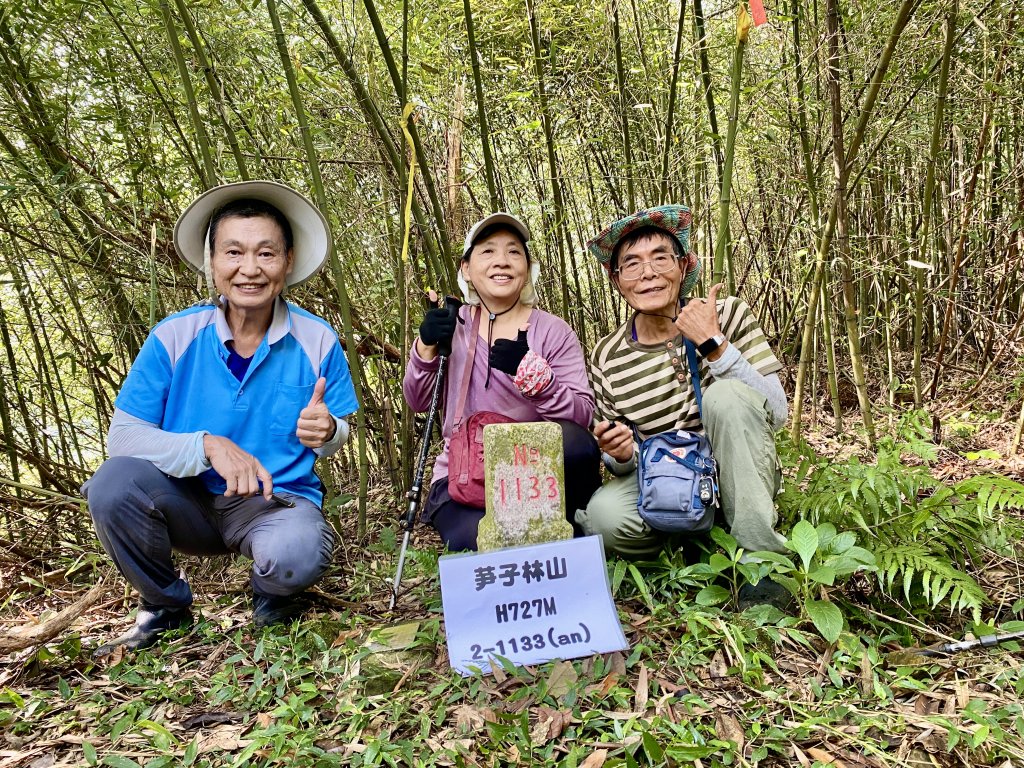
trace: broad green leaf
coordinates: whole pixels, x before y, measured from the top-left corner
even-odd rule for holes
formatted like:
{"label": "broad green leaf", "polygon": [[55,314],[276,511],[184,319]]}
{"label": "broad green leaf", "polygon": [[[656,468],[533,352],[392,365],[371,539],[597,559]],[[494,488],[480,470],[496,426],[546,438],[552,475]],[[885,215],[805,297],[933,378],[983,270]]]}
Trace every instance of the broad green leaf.
{"label": "broad green leaf", "polygon": [[720,553],[713,553],[709,559],[709,565],[714,569],[716,573],[721,573],[730,570],[734,562]]}
{"label": "broad green leaf", "polygon": [[794,527],[787,546],[800,556],[805,570],[809,568],[810,562],[817,549],[819,541],[817,532],[813,526],[805,520],[801,520]]}
{"label": "broad green leaf", "polygon": [[876,559],[873,553],[859,546],[855,546],[850,548],[845,552],[845,556],[853,559],[867,566],[876,566]]}
{"label": "broad green leaf", "polygon": [[705,606],[710,606],[720,604],[726,601],[731,597],[731,593],[723,587],[716,585],[709,585],[700,590],[696,595],[695,600],[698,605]]}
{"label": "broad green leaf", "polygon": [[805,606],[808,615],[823,638],[830,643],[836,642],[841,632],[843,625],[843,619],[841,611],[835,604],[828,601],[811,600],[807,602]]}
{"label": "broad green leaf", "polygon": [[730,556],[734,555],[738,547],[738,545],[734,537],[719,527],[712,528],[709,534],[713,541],[726,551]]}
{"label": "broad green leaf", "polygon": [[97,753],[95,748],[89,741],[83,741],[82,746],[85,759],[89,766],[93,766],[97,765]]}
{"label": "broad green leaf", "polygon": [[830,543],[837,533],[834,525],[828,522],[824,522],[817,526],[817,530],[819,542],[819,547],[823,550],[827,549]]}
{"label": "broad green leaf", "polygon": [[794,597],[798,597],[800,593],[800,584],[795,578],[775,573],[772,577],[773,580],[781,585]]}
{"label": "broad green leaf", "polygon": [[837,554],[844,553],[856,544],[856,534],[851,531],[844,531],[831,539],[830,546],[831,551]]}
{"label": "broad green leaf", "polygon": [[836,575],[836,571],[832,568],[826,565],[819,565],[811,569],[808,574],[808,578],[818,583],[830,586],[834,585]]}
{"label": "broad green leaf", "polygon": [[793,570],[795,567],[791,559],[780,553],[765,551],[750,553],[752,559],[775,564],[785,570]]}
{"label": "broad green leaf", "polygon": [[869,565],[847,556],[830,557],[825,564],[834,571],[836,577],[846,576],[862,570],[873,570],[873,566]]}

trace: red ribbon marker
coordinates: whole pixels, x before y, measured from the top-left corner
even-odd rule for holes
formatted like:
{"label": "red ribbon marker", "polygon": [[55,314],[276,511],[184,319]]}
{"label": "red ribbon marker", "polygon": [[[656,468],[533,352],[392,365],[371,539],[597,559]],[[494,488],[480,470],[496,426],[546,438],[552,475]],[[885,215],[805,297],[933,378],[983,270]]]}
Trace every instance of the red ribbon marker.
{"label": "red ribbon marker", "polygon": [[766,14],[762,0],[749,0],[749,4],[752,18],[755,27],[758,27],[766,23],[767,19]]}

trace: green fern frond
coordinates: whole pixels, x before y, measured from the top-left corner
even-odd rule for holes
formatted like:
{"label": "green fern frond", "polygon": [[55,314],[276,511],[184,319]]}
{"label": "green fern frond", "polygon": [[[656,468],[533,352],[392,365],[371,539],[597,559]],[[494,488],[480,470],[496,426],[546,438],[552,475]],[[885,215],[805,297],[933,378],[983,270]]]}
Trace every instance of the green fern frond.
{"label": "green fern frond", "polygon": [[966,479],[955,485],[955,491],[963,496],[968,497],[975,495],[978,509],[989,515],[999,512],[1013,510],[1019,511],[1024,510],[1024,484],[1015,481],[1001,475],[986,474]]}
{"label": "green fern frond", "polygon": [[981,609],[987,599],[981,588],[973,578],[955,567],[947,560],[921,544],[915,543],[904,543],[892,546],[880,541],[874,549],[878,570],[878,578],[882,589],[892,594],[894,585],[899,576],[903,594],[908,601],[914,602],[918,597],[933,609],[944,603],[954,610],[970,610],[976,621],[980,620]]}

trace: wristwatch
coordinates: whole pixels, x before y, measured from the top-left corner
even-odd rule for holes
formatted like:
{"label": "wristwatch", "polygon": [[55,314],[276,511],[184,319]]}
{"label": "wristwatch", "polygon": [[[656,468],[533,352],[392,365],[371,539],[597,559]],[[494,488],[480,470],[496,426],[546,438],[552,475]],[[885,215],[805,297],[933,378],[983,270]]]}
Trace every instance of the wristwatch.
{"label": "wristwatch", "polygon": [[705,358],[710,354],[717,350],[727,342],[726,338],[720,334],[716,334],[716,335],[706,340],[697,346],[697,350],[701,357]]}

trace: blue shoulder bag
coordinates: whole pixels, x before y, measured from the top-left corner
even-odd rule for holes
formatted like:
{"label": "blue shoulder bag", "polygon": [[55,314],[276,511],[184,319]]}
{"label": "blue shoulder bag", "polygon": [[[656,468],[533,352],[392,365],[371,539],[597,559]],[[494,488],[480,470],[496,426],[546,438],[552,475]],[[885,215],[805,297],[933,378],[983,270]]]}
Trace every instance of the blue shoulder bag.
{"label": "blue shoulder bag", "polygon": [[[673,533],[705,533],[713,527],[719,496],[717,465],[713,456],[710,443],[705,435],[682,430],[660,433],[640,442],[637,470],[639,488],[638,501],[638,514],[652,529]],[[686,353],[696,400],[702,418],[702,397],[695,346],[691,341],[685,340]]]}

